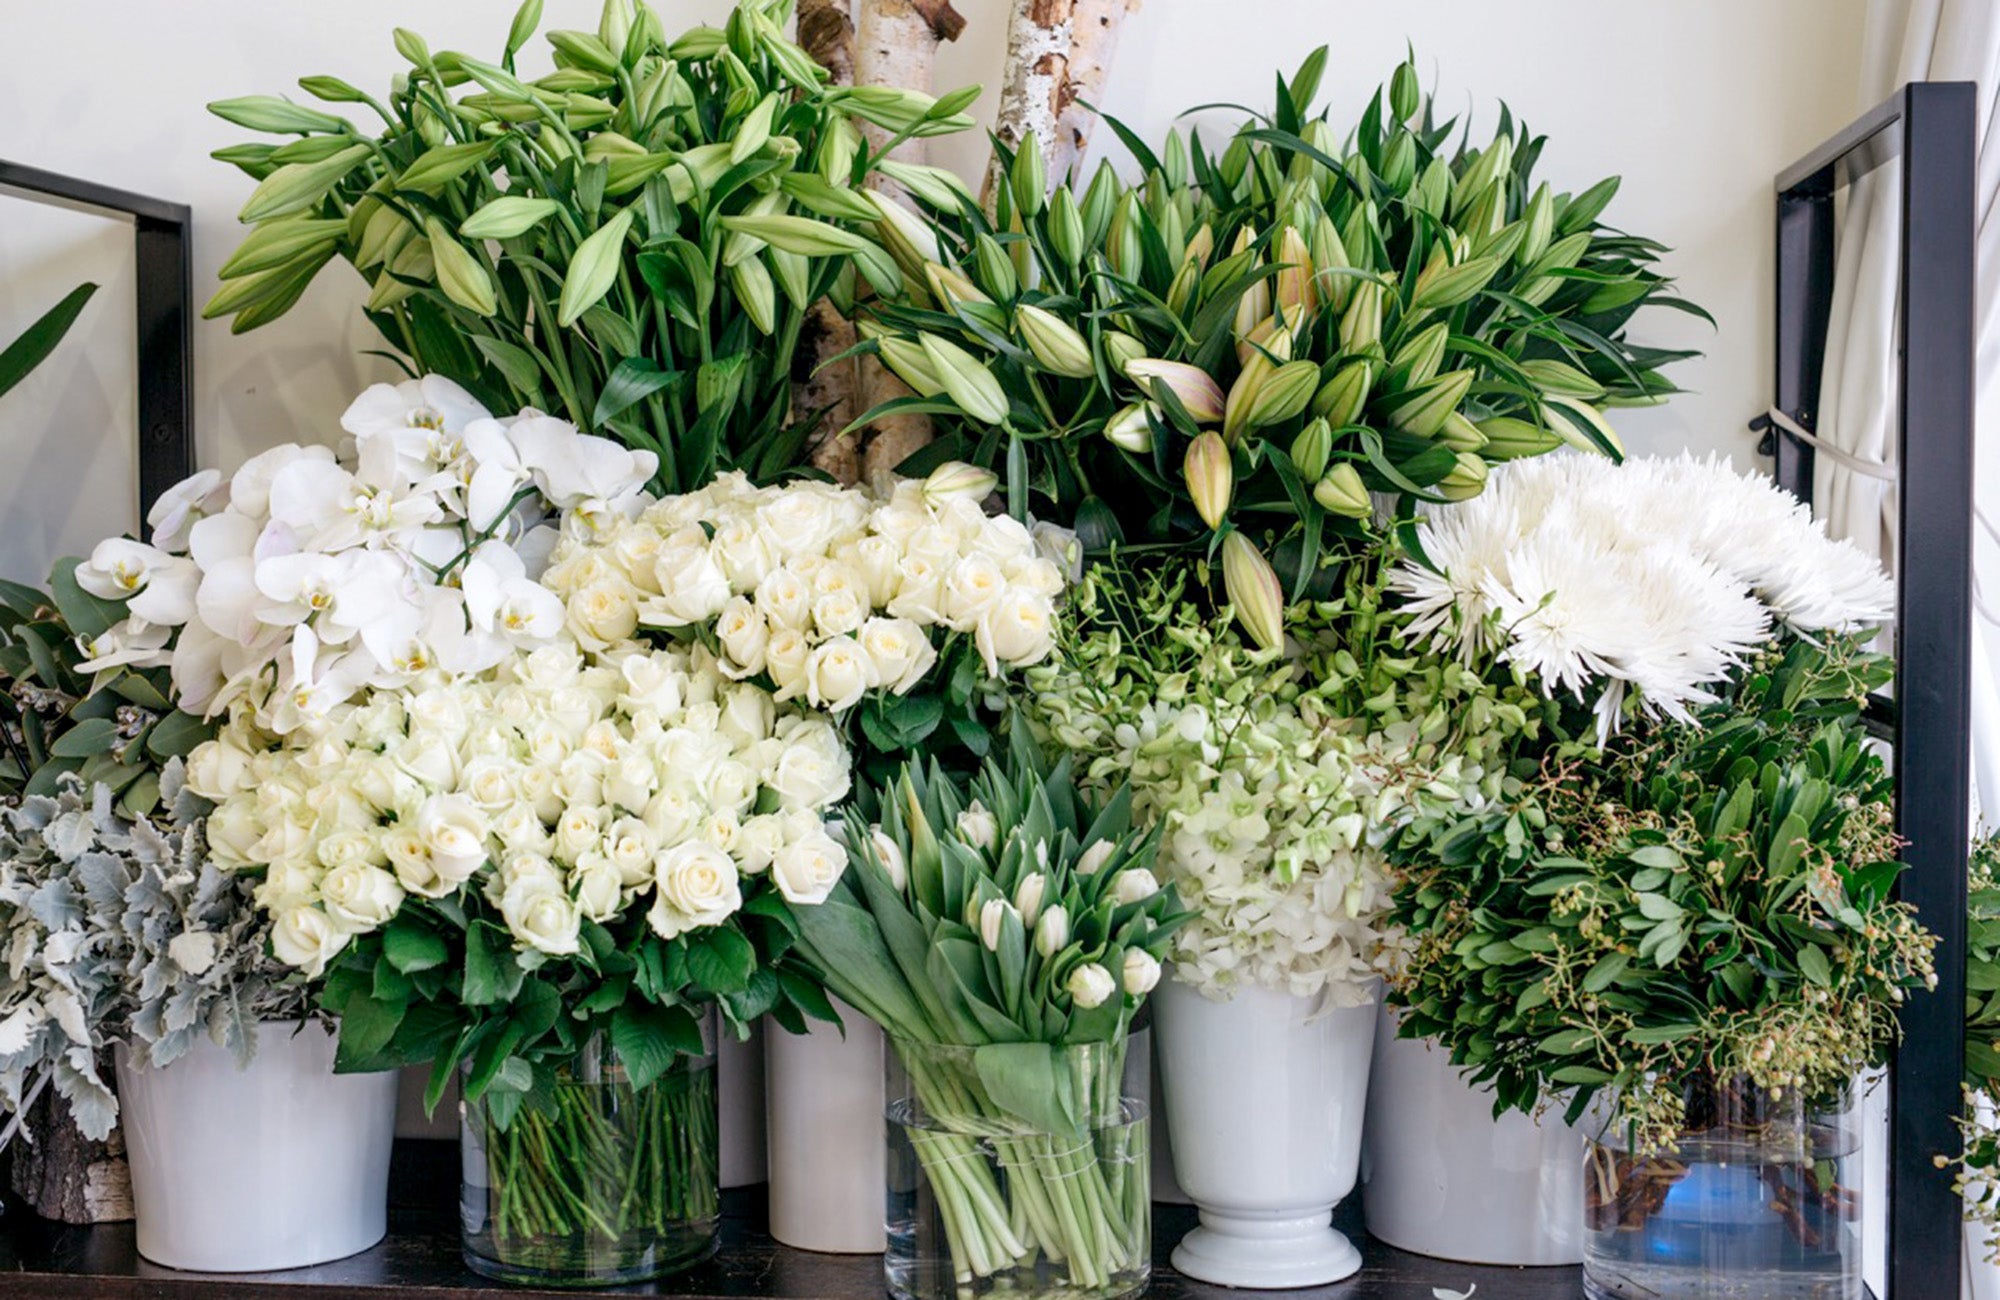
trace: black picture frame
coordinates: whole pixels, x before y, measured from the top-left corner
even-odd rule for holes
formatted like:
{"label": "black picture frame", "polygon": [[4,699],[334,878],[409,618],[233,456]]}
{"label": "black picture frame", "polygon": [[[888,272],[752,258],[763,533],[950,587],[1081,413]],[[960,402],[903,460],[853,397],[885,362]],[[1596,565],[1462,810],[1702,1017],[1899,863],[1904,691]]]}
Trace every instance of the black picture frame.
{"label": "black picture frame", "polygon": [[[1898,825],[1910,864],[1901,893],[1937,938],[1937,990],[1908,1000],[1891,1064],[1890,1186],[1887,1300],[1934,1300],[1959,1294],[1963,1205],[1935,1157],[1958,1155],[1963,1072],[1968,836],[1970,829],[1970,705],[1974,451],[1976,90],[1971,82],[1917,82],[1907,86],[1776,177],[1776,393],[1778,409],[1809,432],[1815,429],[1834,286],[1836,194],[1842,184],[1899,158],[1901,232],[1896,370],[1900,565],[1895,633],[1896,698],[1879,710],[1895,748]],[[1811,444],[1778,427],[1767,442],[1779,482],[1810,503],[1815,461]]]}
{"label": "black picture frame", "polygon": [[192,407],[192,296],[191,209],[186,206],[19,164],[0,160],[0,193],[35,202],[128,219],[133,223],[136,278],[138,517],[143,537],[145,514],[163,492],[195,471]]}

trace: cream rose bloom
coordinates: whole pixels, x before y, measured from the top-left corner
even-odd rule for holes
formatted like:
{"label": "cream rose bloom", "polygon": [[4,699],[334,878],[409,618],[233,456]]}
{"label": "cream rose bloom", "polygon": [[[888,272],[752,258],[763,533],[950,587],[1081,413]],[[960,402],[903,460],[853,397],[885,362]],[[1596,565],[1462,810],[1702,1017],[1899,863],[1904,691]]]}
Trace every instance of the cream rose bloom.
{"label": "cream rose bloom", "polygon": [[876,617],[864,624],[858,635],[860,646],[870,662],[875,683],[897,694],[903,694],[914,688],[936,663],[937,655],[929,637],[919,625],[907,619]]}
{"label": "cream rose bloom", "polygon": [[354,933],[365,933],[381,926],[394,916],[405,898],[405,892],[392,872],[357,859],[333,868],[320,882],[321,901],[327,913],[344,928]]}
{"label": "cream rose bloom", "polygon": [[811,652],[806,671],[807,697],[813,705],[836,714],[841,713],[859,703],[874,681],[871,662],[857,641],[850,637],[843,636],[822,644]]}
{"label": "cream rose bloom", "polygon": [[769,777],[768,785],[778,794],[782,809],[824,809],[845,796],[850,788],[850,758],[837,733],[823,720],[802,721],[784,736],[785,747]]}
{"label": "cream rose bloom", "polygon": [[729,855],[707,843],[697,841],[680,844],[661,855],[655,872],[656,899],[648,914],[648,922],[661,937],[671,939],[690,930],[718,925],[742,907],[738,869]]}
{"label": "cream rose bloom", "polygon": [[578,911],[587,919],[601,923],[612,921],[621,911],[625,886],[620,869],[605,855],[589,855],[572,869],[569,878],[569,887],[573,893]]}
{"label": "cream rose bloom", "polygon": [[777,852],[769,870],[785,900],[796,905],[812,905],[825,901],[847,865],[845,850],[828,835],[821,831],[789,844]]}
{"label": "cream rose bloom", "polygon": [[582,645],[591,649],[602,649],[629,638],[637,628],[639,619],[635,588],[627,579],[613,576],[577,589],[567,603],[567,624]]}
{"label": "cream rose bloom", "polygon": [[1009,589],[978,618],[975,630],[975,643],[990,674],[998,675],[1001,666],[1026,667],[1044,660],[1053,651],[1055,630],[1053,602],[1049,596],[1024,588]]}
{"label": "cream rose bloom", "polygon": [[550,956],[567,956],[579,951],[579,912],[576,904],[558,884],[537,876],[523,879],[507,889],[500,904],[502,917],[518,944]]}
{"label": "cream rose bloom", "polygon": [[776,699],[783,702],[807,691],[809,684],[808,664],[812,654],[812,647],[804,634],[795,628],[785,627],[771,633],[765,651],[765,670],[777,688]]}
{"label": "cream rose bloom", "polygon": [[947,572],[944,585],[944,620],[956,631],[970,631],[978,624],[982,616],[997,604],[1007,589],[1005,574],[998,563],[986,556],[974,554],[959,559]]}
{"label": "cream rose bloom", "polygon": [[766,647],[770,638],[770,630],[764,615],[750,599],[739,595],[732,598],[719,613],[716,623],[716,632],[727,658],[724,671],[735,678],[751,675],[764,670]]}
{"label": "cream rose bloom", "polygon": [[789,567],[780,567],[765,576],[755,589],[755,605],[765,617],[774,633],[780,629],[800,629],[810,618],[812,593],[810,583]]}
{"label": "cream rose bloom", "polygon": [[280,961],[300,969],[310,978],[317,978],[324,973],[327,964],[346,944],[349,935],[326,912],[311,904],[297,904],[281,912],[272,928],[273,951]]}

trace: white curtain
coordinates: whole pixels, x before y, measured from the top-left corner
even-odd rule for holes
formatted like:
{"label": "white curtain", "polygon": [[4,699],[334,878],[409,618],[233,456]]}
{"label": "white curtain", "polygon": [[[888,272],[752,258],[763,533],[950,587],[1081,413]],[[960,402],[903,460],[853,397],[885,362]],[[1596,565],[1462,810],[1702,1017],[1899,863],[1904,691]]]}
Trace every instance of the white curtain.
{"label": "white curtain", "polygon": [[[1813,500],[1835,535],[1849,538],[1896,569],[1895,370],[1900,174],[1886,166],[1848,187],[1836,221],[1836,277],[1818,422],[1818,437],[1846,454],[1817,457]],[[1990,130],[2000,106],[2000,0],[1871,0],[1857,110],[1874,106],[1910,80],[1973,81],[1980,87],[1977,181],[1976,429],[2000,417],[2000,138]],[[1979,615],[1974,626],[1973,765],[1978,816],[2000,823],[2000,620],[2000,537],[1986,521],[2000,518],[2000,449],[1990,437],[1977,456],[1976,483],[1981,522],[1974,563]],[[1886,1201],[1886,1090],[1877,1086],[1869,1096],[1865,1124],[1864,1201],[1869,1207],[1866,1257],[1868,1282],[1880,1294],[1887,1235],[1879,1211]],[[1968,1242],[1965,1294],[1972,1300],[2000,1300],[2000,1273]]]}

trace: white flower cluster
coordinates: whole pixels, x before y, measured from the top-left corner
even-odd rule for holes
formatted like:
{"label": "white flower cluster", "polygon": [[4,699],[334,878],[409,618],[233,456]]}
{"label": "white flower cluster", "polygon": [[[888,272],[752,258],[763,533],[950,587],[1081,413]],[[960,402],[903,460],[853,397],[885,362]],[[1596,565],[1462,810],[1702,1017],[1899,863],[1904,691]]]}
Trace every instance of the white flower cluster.
{"label": "white flower cluster", "polygon": [[333,707],[281,738],[259,728],[253,700],[240,700],[217,737],[189,757],[189,787],[217,804],[207,823],[210,852],[227,867],[264,869],[257,900],[274,915],[273,946],[281,959],[316,976],[351,938],[387,923],[411,896],[430,899],[477,891],[498,910],[520,949],[557,957],[578,952],[582,920],[608,921],[643,905],[651,927],[665,938],[721,923],[741,908],[748,879],[766,874],[789,902],[822,901],[843,871],[847,854],[826,831],[824,818],[849,791],[850,756],[829,720],[801,708],[780,706],[756,684],[731,681],[700,645],[658,650],[626,641],[586,656],[565,642],[513,655],[489,673],[457,677],[431,671],[404,686]]}
{"label": "white flower cluster", "polygon": [[1420,544],[1432,567],[1409,560],[1391,580],[1413,617],[1409,632],[1469,664],[1490,655],[1518,666],[1552,695],[1559,687],[1585,699],[1594,687],[1600,741],[1616,731],[1631,694],[1644,714],[1683,719],[1781,623],[1802,632],[1854,628],[1893,613],[1893,588],[1875,561],[1847,542],[1830,539],[1805,506],[1760,475],[1739,475],[1718,458],[1637,459],[1620,464],[1595,456],[1564,454],[1511,462],[1495,468],[1482,495],[1436,511],[1419,526]]}
{"label": "white flower cluster", "polygon": [[490,668],[518,649],[547,644],[562,628],[561,604],[533,579],[556,539],[552,512],[565,511],[583,527],[637,513],[657,460],[533,411],[495,420],[456,384],[434,376],[363,392],[341,420],[356,446],[344,463],[327,447],[286,444],[251,458],[227,480],[210,469],[170,489],[149,515],[154,541],[106,540],[75,573],[81,587],[100,598],[124,602],[129,616],[89,644],[83,669],[170,664],[178,704],[192,713],[213,716],[260,682],[275,684],[262,725],[283,734],[372,687],[394,687],[434,668],[467,673]]}
{"label": "white flower cluster", "polygon": [[725,475],[699,491],[657,502],[629,522],[615,521],[588,534],[572,531],[558,548],[543,581],[566,601],[569,629],[585,647],[615,642],[640,629],[712,629],[721,651],[721,670],[737,679],[765,676],[781,701],[799,698],[838,714],[875,689],[906,694],[938,659],[935,629],[971,636],[990,674],[1040,662],[1053,646],[1054,604],[1066,577],[1028,528],[1006,516],[988,517],[978,505],[995,483],[992,475],[954,462],[923,480],[899,481],[885,501],[864,490],[807,481],[756,489],[740,474]]}

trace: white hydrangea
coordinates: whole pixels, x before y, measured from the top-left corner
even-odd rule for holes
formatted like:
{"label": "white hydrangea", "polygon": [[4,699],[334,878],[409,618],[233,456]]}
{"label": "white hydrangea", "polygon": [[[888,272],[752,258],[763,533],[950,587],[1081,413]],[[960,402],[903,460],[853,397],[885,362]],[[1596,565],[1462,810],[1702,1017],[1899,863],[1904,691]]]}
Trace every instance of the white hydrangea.
{"label": "white hydrangea", "polygon": [[389,922],[407,899],[478,894],[497,909],[518,948],[558,958],[578,951],[582,923],[641,913],[664,938],[723,922],[743,906],[746,878],[769,872],[775,888],[793,904],[818,903],[831,891],[844,858],[823,820],[850,790],[849,754],[829,719],[800,705],[780,705],[759,685],[732,680],[700,644],[660,648],[625,640],[588,652],[563,639],[471,675],[433,669],[329,707],[280,735],[263,726],[264,703],[255,692],[238,697],[219,733],[189,757],[189,787],[217,804],[209,820],[210,853],[226,867],[263,870],[256,901],[273,916],[273,945],[279,958],[316,976],[353,938]]}
{"label": "white hydrangea", "polygon": [[1549,695],[1561,690],[1595,702],[1601,741],[1614,733],[1628,709],[1683,720],[1781,624],[1802,632],[1854,628],[1893,613],[1893,587],[1874,561],[1847,542],[1828,538],[1807,507],[1759,475],[1739,475],[1718,458],[1637,459],[1620,464],[1599,457],[1564,454],[1511,462],[1495,468],[1482,495],[1435,511],[1417,529],[1425,562],[1405,561],[1391,580],[1413,618],[1409,634],[1472,664],[1492,655],[1516,665]]}
{"label": "white hydrangea", "polygon": [[614,517],[597,529],[568,528],[543,579],[565,602],[570,630],[586,646],[614,641],[638,630],[707,629],[720,647],[720,670],[734,679],[764,678],[774,684],[777,701],[800,699],[839,715],[874,691],[909,692],[936,662],[942,634],[970,636],[989,674],[1038,663],[1053,649],[1056,599],[1066,582],[1063,570],[1043,553],[1048,541],[1007,516],[988,516],[978,504],[992,480],[951,463],[922,480],[899,481],[885,496],[808,480],[756,489],[740,474],[724,475],[703,490],[658,501],[629,522]]}
{"label": "white hydrangea", "polygon": [[253,691],[268,705],[259,725],[287,733],[372,687],[394,687],[436,669],[464,673],[489,669],[515,650],[548,643],[562,629],[563,606],[534,580],[556,538],[552,515],[565,510],[581,530],[639,511],[657,460],[533,411],[495,420],[455,383],[434,376],[364,391],[342,418],[354,448],[344,459],[322,446],[283,445],[252,457],[228,479],[206,470],[166,493],[149,515],[155,542],[108,539],[76,570],[77,583],[99,598],[124,602],[128,617],[89,644],[84,671],[117,665],[170,666],[178,704],[191,712],[212,717]]}

